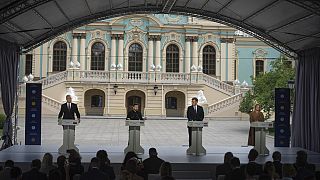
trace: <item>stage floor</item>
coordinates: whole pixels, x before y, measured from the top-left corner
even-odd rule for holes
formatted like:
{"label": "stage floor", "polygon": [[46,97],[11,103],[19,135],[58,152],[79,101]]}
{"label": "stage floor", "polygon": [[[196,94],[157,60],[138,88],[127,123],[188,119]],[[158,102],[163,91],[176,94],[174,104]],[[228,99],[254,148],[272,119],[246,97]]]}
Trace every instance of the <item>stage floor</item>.
{"label": "stage floor", "polygon": [[[252,147],[234,147],[225,146],[205,147],[207,151],[207,154],[203,156],[196,156],[186,155],[187,146],[161,146],[156,148],[160,157],[165,160],[174,163],[186,163],[209,164],[219,164],[223,162],[224,153],[228,151],[232,152],[235,156],[239,157],[242,164],[248,162],[247,156],[249,151]],[[0,152],[0,162],[10,159],[21,163],[30,162],[34,159],[42,159],[42,156],[47,152],[53,154],[55,160],[59,155],[57,152],[59,146],[55,145],[38,146],[32,145],[16,145],[11,147]],[[94,157],[96,152],[101,149],[105,149],[108,153],[110,159],[113,164],[118,164],[122,163],[125,155],[123,152],[124,147],[116,146],[110,147],[106,147],[91,145],[85,145],[81,146],[78,146],[82,159],[82,163],[88,163],[92,157]],[[272,152],[276,151],[280,151],[282,155],[282,163],[295,163],[296,152],[304,149],[298,148],[281,148],[269,147],[270,152],[270,156],[259,156],[256,162],[262,163],[272,160]],[[311,152],[307,150],[309,162],[320,166],[320,153]],[[149,147],[144,146],[145,154],[139,156],[143,159],[148,158],[148,151]]]}

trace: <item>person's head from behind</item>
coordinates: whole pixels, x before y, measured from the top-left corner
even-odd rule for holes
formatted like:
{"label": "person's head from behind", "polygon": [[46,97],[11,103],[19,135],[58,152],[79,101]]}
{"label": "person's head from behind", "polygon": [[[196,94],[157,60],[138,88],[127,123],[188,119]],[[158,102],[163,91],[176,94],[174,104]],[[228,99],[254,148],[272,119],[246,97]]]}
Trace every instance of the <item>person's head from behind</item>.
{"label": "person's head from behind", "polygon": [[264,166],[264,171],[266,174],[273,175],[275,173],[275,169],[274,165],[271,161],[267,161]]}
{"label": "person's head from behind", "polygon": [[57,159],[57,163],[58,167],[64,167],[64,166],[66,162],[66,157],[62,155],[60,155]]}
{"label": "person's head from behind", "polygon": [[296,165],[299,167],[304,167],[307,163],[307,153],[304,151],[302,150],[297,152],[296,161]]}
{"label": "person's head from behind", "polygon": [[99,168],[99,159],[95,157],[91,159],[90,168]]}
{"label": "person's head from behind", "polygon": [[71,95],[66,95],[66,99],[67,103],[71,103],[72,102],[72,98]]}
{"label": "person's head from behind", "polygon": [[72,164],[80,164],[81,162],[81,157],[79,153],[75,150],[74,149],[71,149],[67,150],[67,153],[69,153],[69,163]]}
{"label": "person's head from behind", "polygon": [[138,111],[139,109],[139,104],[135,103],[133,106],[133,110],[135,111]]}
{"label": "person's head from behind", "polygon": [[198,103],[198,98],[194,97],[193,96],[192,100],[191,104],[192,102],[192,106],[196,106]]}
{"label": "person's head from behind", "polygon": [[165,176],[172,176],[172,167],[170,162],[163,162],[160,167],[160,176],[164,177]]}
{"label": "person's head from behind", "polygon": [[275,161],[281,161],[281,153],[279,151],[275,151],[272,156],[274,162]]}
{"label": "person's head from behind", "polygon": [[138,157],[135,152],[129,151],[131,152],[127,152],[124,159],[123,164],[126,165],[127,161],[128,161],[133,158],[136,158],[137,160]]}
{"label": "person's head from behind", "polygon": [[149,151],[149,156],[152,157],[157,157],[158,154],[156,149],[154,148],[150,148]]}
{"label": "person's head from behind", "polygon": [[49,153],[45,153],[42,160],[42,167],[46,167],[54,165],[53,164],[53,156]]}
{"label": "person's head from behind", "polygon": [[258,155],[259,155],[257,150],[253,149],[251,149],[248,155],[249,162],[250,161],[255,161],[257,159]]}
{"label": "person's head from behind", "polygon": [[224,163],[226,164],[230,164],[230,162],[233,157],[233,153],[231,152],[227,152],[226,154],[225,152],[224,159]]}
{"label": "person's head from behind", "polygon": [[40,170],[41,166],[41,161],[38,159],[34,159],[36,160],[32,160],[31,167],[34,169]]}
{"label": "person's head from behind", "polygon": [[240,168],[240,159],[236,157],[233,157],[230,162],[232,169]]}
{"label": "person's head from behind", "polygon": [[99,150],[98,152],[97,150],[96,156],[99,160],[101,164],[110,164],[110,160],[109,160],[107,152],[104,150]]}
{"label": "person's head from behind", "polygon": [[292,178],[296,176],[296,170],[292,164],[283,164],[282,169],[282,175],[283,177],[287,177]]}
{"label": "person's head from behind", "polygon": [[126,167],[125,169],[131,173],[134,174],[136,174],[138,170],[138,163],[136,159],[137,158],[133,158],[129,159],[126,163]]}
{"label": "person's head from behind", "polygon": [[260,104],[256,104],[254,109],[255,111],[259,111],[260,112],[261,111],[261,107]]}
{"label": "person's head from behind", "polygon": [[259,176],[259,180],[272,180],[272,177],[269,175],[267,174],[263,174]]}
{"label": "person's head from behind", "polygon": [[257,170],[257,166],[255,164],[249,163],[246,167],[246,172],[248,176],[252,177],[256,175]]}
{"label": "person's head from behind", "polygon": [[11,160],[7,160],[6,162],[5,160],[4,168],[13,168],[14,166],[14,162]]}
{"label": "person's head from behind", "polygon": [[17,167],[12,167],[10,171],[10,175],[11,179],[18,180],[22,178],[22,172],[21,168]]}

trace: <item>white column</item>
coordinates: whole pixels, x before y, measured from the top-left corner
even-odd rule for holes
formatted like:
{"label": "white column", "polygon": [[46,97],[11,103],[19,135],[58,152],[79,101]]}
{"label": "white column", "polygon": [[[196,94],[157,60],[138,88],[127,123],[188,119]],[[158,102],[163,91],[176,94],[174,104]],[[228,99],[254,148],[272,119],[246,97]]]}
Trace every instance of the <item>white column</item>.
{"label": "white column", "polygon": [[85,70],[85,58],[86,60],[85,53],[85,42],[86,34],[82,34],[81,36],[80,43],[80,68],[81,70]]}
{"label": "white column", "polygon": [[[124,53],[123,45],[124,47],[124,39],[123,35],[120,35],[119,37],[118,52],[118,64],[121,64],[123,68],[123,61],[124,57],[123,58],[124,54],[123,51]],[[124,69],[122,68],[118,70],[122,70]]]}
{"label": "white column", "polygon": [[188,37],[186,37],[185,46],[185,59],[184,57],[185,61],[185,73],[190,73],[190,67],[191,69],[190,62],[190,38]]}
{"label": "white column", "polygon": [[192,50],[193,54],[192,52],[192,64],[196,66],[198,69],[198,37],[195,37],[193,40],[192,45],[193,45]]}
{"label": "white column", "polygon": [[161,51],[160,48],[160,37],[161,36],[157,37],[156,42],[156,50],[155,57],[156,55],[155,59],[155,63],[156,61],[155,65],[157,68],[160,64],[161,66],[160,51]]}
{"label": "white column", "polygon": [[72,60],[74,63],[77,62],[78,52],[78,34],[73,34],[73,38],[72,49]]}
{"label": "white column", "polygon": [[111,68],[109,68],[114,70],[114,68],[112,68],[113,65],[115,65],[116,57],[116,35],[112,35],[111,37]]}
{"label": "white column", "polygon": [[151,66],[153,63],[154,65],[153,60],[153,38],[151,35],[148,40],[148,67],[147,67],[149,71],[152,71]]}

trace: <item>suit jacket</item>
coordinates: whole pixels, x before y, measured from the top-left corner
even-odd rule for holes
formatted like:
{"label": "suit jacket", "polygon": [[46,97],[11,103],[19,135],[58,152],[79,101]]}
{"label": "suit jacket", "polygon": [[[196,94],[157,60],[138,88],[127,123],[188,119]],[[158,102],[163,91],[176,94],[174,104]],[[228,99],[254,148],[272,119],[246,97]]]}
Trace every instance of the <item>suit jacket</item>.
{"label": "suit jacket", "polygon": [[216,167],[216,177],[218,177],[220,175],[226,175],[232,172],[232,168],[230,164],[226,163],[219,165]]}
{"label": "suit jacket", "polygon": [[246,177],[245,173],[242,172],[240,168],[237,168],[233,170],[228,174],[226,175],[225,180],[245,180],[246,178]]}
{"label": "suit jacket", "polygon": [[22,179],[23,180],[47,180],[47,178],[46,174],[40,172],[36,169],[34,168],[29,171],[24,173],[23,172]]}
{"label": "suit jacket", "polygon": [[146,174],[159,174],[159,171],[161,166],[164,161],[164,160],[161,159],[156,156],[154,157],[150,157],[144,160],[143,162],[144,170]]}
{"label": "suit jacket", "polygon": [[80,113],[79,113],[77,105],[73,103],[71,103],[71,107],[69,111],[69,108],[68,110],[67,103],[65,103],[61,105],[61,108],[58,116],[59,120],[62,116],[63,119],[75,119],[75,115],[73,114],[76,114],[77,118],[80,118]]}
{"label": "suit jacket", "polygon": [[[263,170],[263,166],[262,165],[252,161],[252,162],[247,163],[250,164],[254,164],[256,170],[257,171],[253,174],[258,175],[262,174]],[[241,169],[244,174],[246,174],[246,170],[247,164],[243,165],[242,164]]]}
{"label": "suit jacket", "polygon": [[204,117],[204,112],[202,106],[197,105],[197,111],[196,113],[193,106],[189,106],[187,110],[187,115],[188,121],[203,121]]}
{"label": "suit jacket", "polygon": [[127,119],[134,120],[143,120],[141,112],[132,110],[127,114]]}
{"label": "suit jacket", "polygon": [[94,168],[89,171],[85,173],[81,176],[80,180],[109,180],[109,178],[106,174],[102,172],[98,169],[96,168]]}

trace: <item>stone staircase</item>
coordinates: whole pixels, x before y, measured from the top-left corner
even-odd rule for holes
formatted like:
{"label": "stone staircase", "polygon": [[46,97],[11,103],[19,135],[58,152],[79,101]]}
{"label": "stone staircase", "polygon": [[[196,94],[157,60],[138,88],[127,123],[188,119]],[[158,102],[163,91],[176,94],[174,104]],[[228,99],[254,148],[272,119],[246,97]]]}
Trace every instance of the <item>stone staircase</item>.
{"label": "stone staircase", "polygon": [[244,94],[241,93],[234,95],[220,101],[213,104],[209,105],[206,112],[207,112],[206,117],[210,117],[215,115],[218,111],[219,112],[226,110],[235,105],[237,105],[241,102],[243,95]]}

